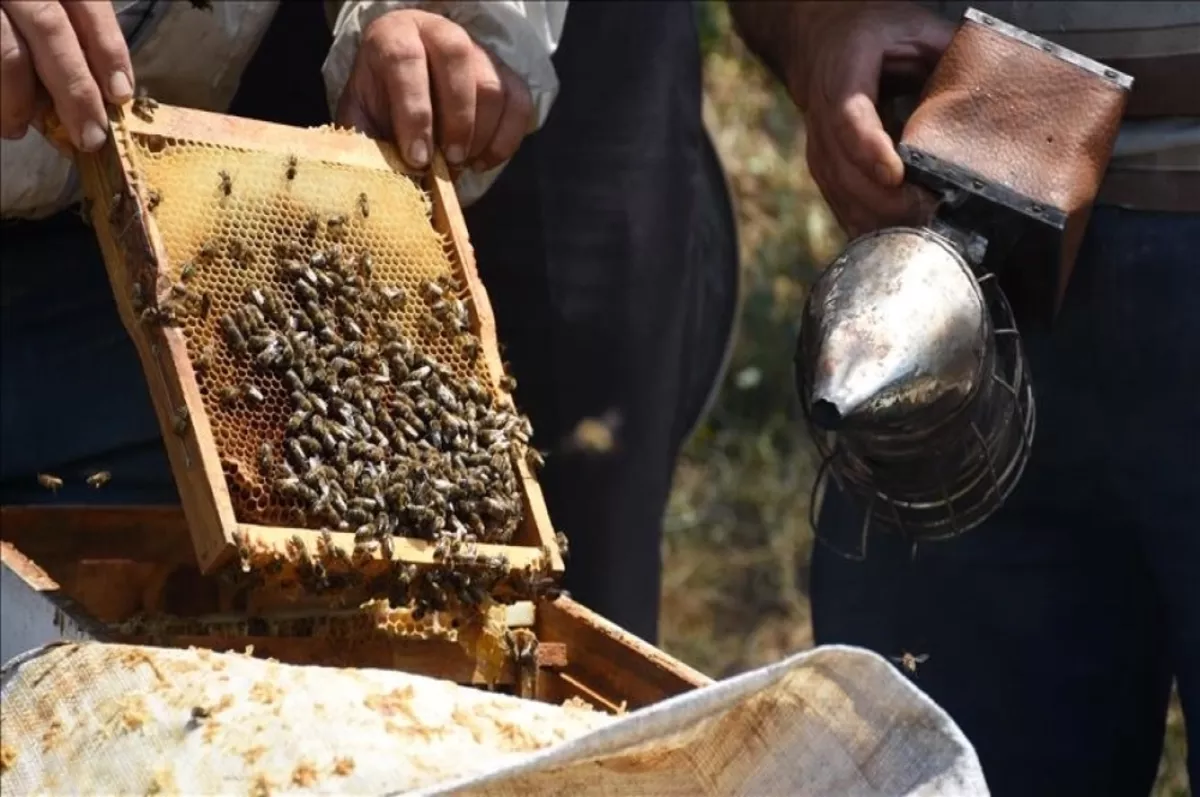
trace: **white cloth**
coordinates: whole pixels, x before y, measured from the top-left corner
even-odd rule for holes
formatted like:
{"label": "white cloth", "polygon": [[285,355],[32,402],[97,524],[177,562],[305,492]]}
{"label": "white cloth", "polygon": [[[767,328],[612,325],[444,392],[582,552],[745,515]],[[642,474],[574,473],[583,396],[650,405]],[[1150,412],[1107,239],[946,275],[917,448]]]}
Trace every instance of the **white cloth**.
{"label": "white cloth", "polygon": [[86,643],[51,646],[9,664],[0,675],[0,731],[8,767],[0,776],[0,794],[279,794],[440,795],[454,793],[504,797],[634,795],[804,795],[814,797],[971,797],[988,794],[975,752],[948,716],[879,656],[854,648],[824,647],[620,717],[526,701],[398,672],[289,666],[232,654]]}

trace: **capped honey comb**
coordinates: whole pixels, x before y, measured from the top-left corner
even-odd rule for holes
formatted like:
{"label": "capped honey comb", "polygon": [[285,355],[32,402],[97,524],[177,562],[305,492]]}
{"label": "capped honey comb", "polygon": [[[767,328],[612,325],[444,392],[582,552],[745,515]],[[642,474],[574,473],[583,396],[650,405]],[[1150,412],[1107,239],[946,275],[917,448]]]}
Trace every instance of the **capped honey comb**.
{"label": "capped honey comb", "polygon": [[[240,356],[224,329],[252,297],[262,305],[264,297],[281,307],[279,315],[303,319],[307,297],[285,279],[281,264],[324,263],[326,255],[357,264],[387,301],[355,307],[365,343],[393,341],[397,333],[456,385],[472,380],[490,395],[492,412],[513,412],[497,347],[490,305],[477,273],[449,176],[440,158],[427,175],[410,175],[388,144],[335,128],[301,129],[139,101],[112,111],[110,141],[98,154],[76,156],[120,314],[141,356],[201,568],[209,572],[229,561],[238,544],[284,550],[301,540],[311,554],[330,543],[355,556],[353,527],[317,537],[330,521],[298,511],[298,499],[279,490],[263,462],[264,442],[282,458],[288,419],[296,413],[295,393],[278,370],[256,369],[254,356]],[[538,485],[524,456],[511,455],[521,517],[507,544],[478,544],[471,555],[500,557],[514,569],[558,575],[562,561]],[[442,557],[445,549],[402,528],[380,555],[425,566]],[[462,311],[462,335],[455,335],[430,319],[431,283]],[[335,313],[332,299],[325,295],[325,312]]]}

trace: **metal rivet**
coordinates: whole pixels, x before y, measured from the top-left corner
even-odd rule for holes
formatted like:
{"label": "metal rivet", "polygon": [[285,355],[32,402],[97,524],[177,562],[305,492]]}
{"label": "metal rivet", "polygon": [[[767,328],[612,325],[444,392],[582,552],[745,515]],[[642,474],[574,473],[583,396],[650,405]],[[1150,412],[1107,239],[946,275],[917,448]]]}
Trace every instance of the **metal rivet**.
{"label": "metal rivet", "polygon": [[974,179],[972,182],[972,187],[978,190],[984,187],[984,182],[978,179]]}
{"label": "metal rivet", "polygon": [[981,18],[985,25],[994,25],[994,19],[990,17],[985,16]]}
{"label": "metal rivet", "polygon": [[1049,43],[1042,43],[1041,49],[1046,52],[1052,52],[1054,46]]}
{"label": "metal rivet", "polygon": [[1117,79],[1117,73],[1111,69],[1107,69],[1104,73],[1105,77],[1112,79]]}
{"label": "metal rivet", "polygon": [[1034,204],[1029,207],[1030,212],[1035,213],[1033,214],[1038,214],[1042,213],[1042,208],[1039,204]]}

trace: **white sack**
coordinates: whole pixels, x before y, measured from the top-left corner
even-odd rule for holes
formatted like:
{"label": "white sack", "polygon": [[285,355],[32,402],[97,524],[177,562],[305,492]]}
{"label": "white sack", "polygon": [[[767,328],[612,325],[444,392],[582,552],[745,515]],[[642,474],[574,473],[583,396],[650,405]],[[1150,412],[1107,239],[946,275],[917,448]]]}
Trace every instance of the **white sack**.
{"label": "white sack", "polygon": [[0,676],[0,738],[5,762],[0,794],[365,794],[604,795],[987,795],[974,750],[947,716],[875,654],[848,648],[821,648],[619,718],[580,709],[534,703],[400,672],[289,666],[236,654],[92,644],[53,645],[10,664]]}

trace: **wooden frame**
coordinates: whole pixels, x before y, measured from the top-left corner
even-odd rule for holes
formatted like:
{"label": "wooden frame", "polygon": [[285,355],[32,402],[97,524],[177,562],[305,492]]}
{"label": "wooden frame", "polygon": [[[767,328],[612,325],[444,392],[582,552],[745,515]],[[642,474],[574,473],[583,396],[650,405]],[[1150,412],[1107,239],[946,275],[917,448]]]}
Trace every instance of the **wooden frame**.
{"label": "wooden frame", "polygon": [[526,649],[530,655],[509,657],[498,667],[487,663],[486,637],[464,633],[457,642],[399,639],[371,631],[353,617],[358,612],[282,608],[278,603],[258,617],[223,606],[219,580],[200,575],[192,559],[185,518],[179,508],[112,508],[0,507],[0,558],[28,584],[54,602],[60,614],[110,641],[172,647],[195,646],[218,650],[246,650],[293,664],[387,668],[509,690],[526,697],[557,703],[575,696],[609,712],[636,709],[711,683],[710,679],[565,597],[509,607],[506,621],[514,632],[531,631],[536,644]]}
{"label": "wooden frame", "polygon": [[[112,134],[104,148],[94,155],[75,154],[90,209],[90,219],[97,233],[121,318],[136,346],[147,379],[201,571],[211,574],[232,560],[240,538],[262,563],[287,550],[287,541],[298,533],[309,555],[317,556],[319,531],[248,524],[238,519],[182,329],[141,323],[131,298],[136,275],[149,273],[158,287],[171,262],[140,182],[135,139],[145,142],[187,141],[284,156],[302,152],[304,159],[390,173],[407,171],[391,146],[346,130],[302,129],[160,104],[147,119],[134,114],[132,104],[112,110]],[[495,391],[500,392],[502,369],[491,306],[477,272],[464,221],[446,165],[439,156],[423,182],[433,201],[432,224],[445,237],[450,258],[467,288],[473,329],[483,343],[483,357]],[[513,570],[530,567],[559,577],[564,567],[540,488],[523,457],[514,457],[523,493],[524,518],[511,545],[479,545],[480,555],[505,554]],[[434,561],[434,544],[418,539],[396,537],[392,558],[426,567]],[[349,555],[354,549],[353,533],[334,532],[333,544]],[[181,407],[187,409],[188,427],[178,435],[175,424]],[[51,138],[61,133],[51,118],[47,126]]]}

